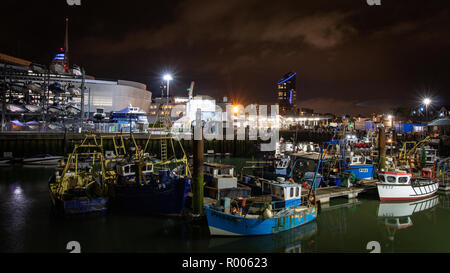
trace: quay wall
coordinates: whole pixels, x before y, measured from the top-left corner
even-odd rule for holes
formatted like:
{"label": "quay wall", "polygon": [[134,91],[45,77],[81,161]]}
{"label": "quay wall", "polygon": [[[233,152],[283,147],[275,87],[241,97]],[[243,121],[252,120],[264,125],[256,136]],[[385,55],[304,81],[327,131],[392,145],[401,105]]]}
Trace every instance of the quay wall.
{"label": "quay wall", "polygon": [[[4,152],[12,152],[14,158],[21,158],[38,154],[65,155],[73,150],[75,144],[80,144],[84,137],[84,134],[74,133],[49,133],[27,132],[10,132],[6,133],[0,133],[0,157],[2,157]],[[238,140],[213,140],[204,142],[204,150],[205,154],[209,150],[214,150],[214,153],[229,153],[233,156],[238,157],[256,157],[260,155],[259,147],[260,141]],[[287,140],[296,137],[297,141],[320,142],[331,140],[332,133],[326,132],[301,132],[282,131],[279,135]],[[191,155],[193,151],[193,140],[180,140],[187,155]],[[137,145],[144,146],[149,134],[138,133],[134,135]],[[148,150],[154,154],[158,154],[160,148],[159,141],[152,141]],[[104,142],[105,150],[113,150],[113,143],[111,139],[106,139]],[[181,149],[176,145],[174,146],[178,156],[181,156]],[[98,134],[98,141],[101,139]],[[129,147],[128,142],[125,146]]]}

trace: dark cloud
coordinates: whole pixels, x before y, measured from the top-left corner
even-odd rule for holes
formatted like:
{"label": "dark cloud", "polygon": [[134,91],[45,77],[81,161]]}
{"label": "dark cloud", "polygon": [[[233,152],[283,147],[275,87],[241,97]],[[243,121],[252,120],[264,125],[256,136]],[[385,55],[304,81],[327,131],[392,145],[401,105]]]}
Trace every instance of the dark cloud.
{"label": "dark cloud", "polygon": [[[172,71],[177,74],[173,86],[175,93],[183,95],[191,80],[195,80],[197,92],[221,98],[226,95],[244,103],[272,103],[276,101],[275,82],[288,71],[297,71],[298,104],[303,107],[315,107],[318,112],[359,112],[367,114],[377,110],[382,111],[398,103],[413,104],[425,85],[432,86],[443,102],[448,100],[450,54],[448,48],[450,41],[448,30],[450,25],[447,1],[382,1],[381,7],[369,7],[365,0],[317,1],[280,1],[233,0],[221,1],[186,0],[158,2],[127,1],[113,4],[109,1],[91,1],[77,9],[69,9],[65,6],[57,6],[47,16],[17,9],[11,12],[12,18],[3,19],[1,26],[10,25],[14,32],[4,44],[11,44],[10,49],[17,46],[9,41],[21,41],[20,57],[42,61],[50,59],[63,35],[63,28],[56,29],[59,14],[71,16],[71,36],[72,61],[84,65],[89,73],[100,77],[129,79],[146,83],[155,95],[159,94],[158,87],[162,71]],[[52,29],[53,36],[44,31],[38,35],[26,27],[33,22],[42,23],[44,29]],[[366,101],[378,101],[376,105],[364,106]],[[18,24],[17,14],[22,16],[23,25]],[[44,6],[43,13],[53,8]]]}

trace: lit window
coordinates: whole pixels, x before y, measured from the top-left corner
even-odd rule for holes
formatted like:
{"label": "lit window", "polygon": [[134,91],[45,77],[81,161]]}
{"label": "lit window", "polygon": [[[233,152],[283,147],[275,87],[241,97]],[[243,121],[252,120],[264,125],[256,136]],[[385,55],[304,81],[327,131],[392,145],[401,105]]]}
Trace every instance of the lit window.
{"label": "lit window", "polygon": [[394,183],[396,182],[396,177],[394,176],[388,176],[386,177],[387,181],[387,182]]}

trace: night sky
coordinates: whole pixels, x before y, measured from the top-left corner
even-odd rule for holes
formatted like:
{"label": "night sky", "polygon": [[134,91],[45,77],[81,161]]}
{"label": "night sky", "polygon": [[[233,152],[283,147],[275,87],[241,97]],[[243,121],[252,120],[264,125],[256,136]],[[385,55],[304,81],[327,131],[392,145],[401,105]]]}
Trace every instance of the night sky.
{"label": "night sky", "polygon": [[52,1],[2,1],[0,21],[0,52],[47,65],[64,44],[65,16],[69,17],[70,62],[85,67],[87,74],[100,78],[132,80],[145,83],[155,96],[160,96],[159,84],[163,73],[168,70],[174,74],[173,93],[185,96],[191,80],[196,81],[195,92],[221,99],[224,95],[244,104],[253,103],[269,104],[276,102],[275,83],[288,71],[297,71],[297,102],[299,106],[312,108],[319,112],[362,114],[387,111],[394,106],[419,105],[422,96],[432,96],[435,109],[449,103],[450,77],[450,21],[448,0],[433,0],[423,1],[381,0],[381,6],[369,6],[365,0],[337,0],[281,1],[248,0],[118,1],[81,0],[81,6],[68,6],[66,0]]}

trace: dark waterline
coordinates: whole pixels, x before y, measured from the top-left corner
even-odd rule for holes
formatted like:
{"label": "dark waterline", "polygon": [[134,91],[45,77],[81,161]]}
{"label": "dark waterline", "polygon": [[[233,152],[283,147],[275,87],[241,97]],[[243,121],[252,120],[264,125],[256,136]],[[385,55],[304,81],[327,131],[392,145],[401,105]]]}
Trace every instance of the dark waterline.
{"label": "dark waterline", "polygon": [[[381,252],[450,252],[450,195],[439,194],[434,205],[405,217],[378,217],[380,203],[375,195],[360,196],[357,200],[337,199],[333,200],[328,208],[322,208],[316,221],[300,228],[269,236],[237,238],[211,238],[206,224],[193,224],[182,218],[155,217],[120,211],[111,212],[104,216],[67,219],[56,218],[51,214],[47,182],[54,169],[46,167],[28,167],[16,165],[11,167],[1,167],[0,172],[0,252],[69,252],[66,248],[68,241],[78,241],[81,245],[81,252],[264,252],[370,252],[366,247],[370,241],[380,242]],[[397,221],[398,225],[388,224]]]}

